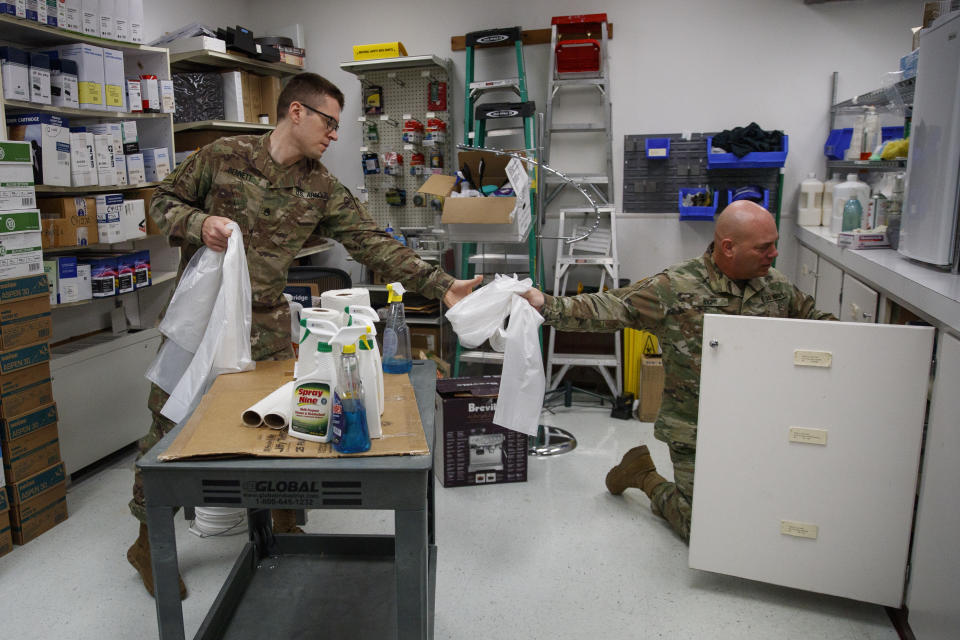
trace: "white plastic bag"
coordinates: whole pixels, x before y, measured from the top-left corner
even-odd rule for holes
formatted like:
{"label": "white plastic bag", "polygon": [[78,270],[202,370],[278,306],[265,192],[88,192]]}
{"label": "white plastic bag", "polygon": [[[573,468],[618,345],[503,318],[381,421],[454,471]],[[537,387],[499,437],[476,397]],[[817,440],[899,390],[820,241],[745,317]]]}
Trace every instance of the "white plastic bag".
{"label": "white plastic bag", "polygon": [[230,223],[231,232],[226,252],[215,252],[203,246],[192,258],[179,283],[159,329],[168,339],[147,373],[147,377],[171,395],[160,412],[173,422],[180,422],[192,412],[217,375],[253,369],[249,339],[251,327],[251,288],[240,229],[236,223]]}
{"label": "white plastic bag", "polygon": [[[531,435],[537,434],[545,386],[545,379],[538,330],[544,319],[527,301],[518,295],[528,290],[533,282],[528,278],[523,280],[497,274],[494,281],[475,291],[453,306],[446,314],[462,345],[471,348],[478,346],[488,339],[492,348],[505,354],[499,393],[493,421],[497,425]],[[504,324],[509,316],[509,325],[504,329]]]}

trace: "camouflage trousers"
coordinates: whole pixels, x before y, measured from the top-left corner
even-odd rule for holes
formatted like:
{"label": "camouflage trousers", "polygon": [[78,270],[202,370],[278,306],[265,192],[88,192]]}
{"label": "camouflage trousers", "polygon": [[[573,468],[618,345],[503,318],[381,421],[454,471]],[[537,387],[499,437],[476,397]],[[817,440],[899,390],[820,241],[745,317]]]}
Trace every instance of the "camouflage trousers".
{"label": "camouflage trousers", "polygon": [[[149,432],[138,441],[138,452],[137,461],[144,455],[177,425],[159,413],[168,399],[169,395],[156,385],[152,383],[148,401],[148,408],[153,416]],[[129,503],[130,510],[134,517],[142,523],[146,524],[146,512],[141,474],[139,469],[135,469],[135,476],[133,488],[133,497]]]}
{"label": "camouflage trousers", "polygon": [[674,473],[675,482],[664,482],[654,488],[651,498],[651,510],[666,520],[674,530],[685,542],[689,543],[694,483],[695,446],[676,442],[668,442]]}

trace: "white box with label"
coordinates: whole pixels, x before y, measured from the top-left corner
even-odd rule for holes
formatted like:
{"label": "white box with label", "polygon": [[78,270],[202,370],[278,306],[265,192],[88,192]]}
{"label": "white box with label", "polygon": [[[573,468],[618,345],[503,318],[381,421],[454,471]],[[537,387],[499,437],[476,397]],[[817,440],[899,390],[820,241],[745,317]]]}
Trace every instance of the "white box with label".
{"label": "white box with label", "polygon": [[128,185],[137,185],[147,182],[144,167],[144,157],[142,153],[137,153],[124,156],[127,174],[127,179]]}
{"label": "white box with label", "polygon": [[144,201],[141,198],[136,200],[125,200],[123,204],[123,211],[121,219],[121,233],[124,240],[132,240],[146,238],[146,225]]}
{"label": "white box with label", "polygon": [[115,243],[124,241],[121,223],[124,205],[124,199],[122,194],[97,194],[96,199],[96,205],[98,232],[100,242]]}
{"label": "white box with label", "polygon": [[41,243],[41,232],[40,213],[38,209],[16,211],[0,212],[0,280],[43,273],[43,259]]}
{"label": "white box with label", "polygon": [[97,177],[99,186],[112,186],[117,184],[117,180],[115,163],[113,135],[107,134],[94,134]]}
{"label": "white box with label", "polygon": [[78,85],[78,98],[81,109],[100,110],[106,110],[104,94],[104,68],[103,51],[101,47],[83,43],[60,46],[58,50],[60,58],[74,61],[77,65]]}
{"label": "white box with label", "polygon": [[124,57],[122,51],[104,48],[103,53],[105,102],[107,111],[122,111],[124,103],[125,80],[124,73]]}
{"label": "white box with label", "polygon": [[63,186],[70,186],[70,133],[67,121],[56,115],[44,113],[27,113],[7,116],[8,133],[11,140],[30,142],[34,156],[34,179],[36,184]]}
{"label": "white box with label", "polygon": [[94,186],[98,185],[95,144],[94,135],[86,130],[80,130],[70,132],[71,148],[71,186]]}
{"label": "white box with label", "polygon": [[145,175],[147,182],[159,182],[168,176],[171,170],[169,154],[168,149],[164,147],[159,148],[143,149]]}
{"label": "white box with label", "polygon": [[36,207],[36,201],[31,151],[29,143],[22,142],[2,141],[0,145],[0,211],[32,209]]}

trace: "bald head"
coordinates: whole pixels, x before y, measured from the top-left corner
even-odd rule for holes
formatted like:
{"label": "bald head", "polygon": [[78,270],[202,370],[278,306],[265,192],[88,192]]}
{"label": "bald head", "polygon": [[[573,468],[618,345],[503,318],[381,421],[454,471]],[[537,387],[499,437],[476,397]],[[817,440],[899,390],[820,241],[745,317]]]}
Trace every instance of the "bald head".
{"label": "bald head", "polygon": [[738,200],[727,206],[716,219],[715,225],[713,258],[720,270],[732,280],[745,280],[766,275],[778,253],[776,249],[778,234],[774,218],[771,213],[756,203],[745,200]]}

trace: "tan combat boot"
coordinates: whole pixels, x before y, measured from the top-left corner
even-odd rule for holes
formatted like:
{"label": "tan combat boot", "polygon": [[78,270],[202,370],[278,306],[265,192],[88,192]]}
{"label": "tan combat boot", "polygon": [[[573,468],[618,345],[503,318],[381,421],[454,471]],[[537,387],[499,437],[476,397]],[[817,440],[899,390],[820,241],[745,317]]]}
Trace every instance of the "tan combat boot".
{"label": "tan combat boot", "polygon": [[[139,573],[147,592],[154,597],[154,584],[151,561],[151,554],[147,526],[141,522],[138,538],[130,548],[127,553],[127,558],[130,563]],[[179,587],[181,600],[186,598],[187,591],[184,583],[178,572]]]}
{"label": "tan combat boot", "polygon": [[657,485],[667,481],[656,472],[656,468],[646,445],[642,445],[629,450],[623,457],[620,464],[612,468],[606,476],[606,485],[611,494],[618,495],[622,494],[626,488],[632,487],[641,489],[648,497],[652,497],[653,490]]}
{"label": "tan combat boot", "polygon": [[271,510],[271,515],[273,523],[272,528],[274,534],[304,534],[303,529],[298,526],[296,520],[296,510],[286,509]]}

